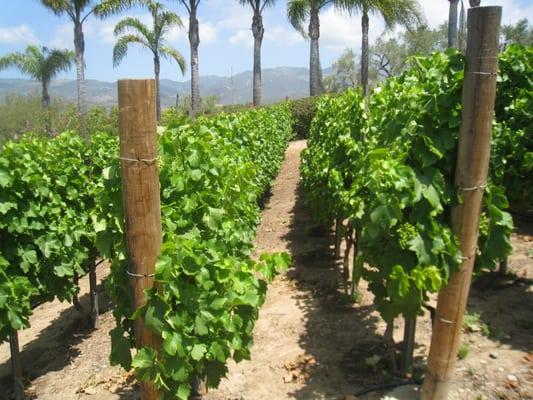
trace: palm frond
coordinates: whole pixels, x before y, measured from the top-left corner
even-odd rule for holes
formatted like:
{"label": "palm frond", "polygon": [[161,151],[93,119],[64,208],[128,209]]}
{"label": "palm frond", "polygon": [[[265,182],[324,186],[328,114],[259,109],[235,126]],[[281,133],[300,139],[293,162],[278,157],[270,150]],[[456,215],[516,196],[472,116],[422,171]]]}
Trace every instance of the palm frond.
{"label": "palm frond", "polygon": [[384,3],[390,3],[385,5],[382,12],[381,8],[379,11],[382,15],[388,28],[391,28],[396,25],[402,26],[408,29],[412,29],[423,25],[425,21],[420,5],[417,0],[383,0]]}
{"label": "palm frond", "polygon": [[129,44],[136,43],[141,45],[151,50],[150,44],[143,38],[139,36],[131,34],[122,36],[118,39],[114,47],[113,52],[113,63],[114,67],[118,66],[123,59],[124,59],[127,54]]}
{"label": "palm frond", "polygon": [[309,14],[310,2],[305,0],[289,0],[287,3],[287,13],[288,19],[292,26],[297,30],[305,37],[307,36],[304,28],[304,24]]}
{"label": "palm frond", "polygon": [[0,58],[0,71],[13,67],[19,69],[22,73],[27,73],[24,62],[24,54],[17,52],[13,53],[10,53]]}
{"label": "palm frond", "polygon": [[169,11],[162,11],[158,16],[158,21],[161,26],[166,27],[171,27],[175,26],[179,27],[183,27],[183,23],[181,19],[176,13]]}
{"label": "palm frond", "polygon": [[49,50],[49,54],[45,61],[44,65],[44,69],[49,81],[61,72],[68,72],[71,68],[75,60],[75,52],[70,50],[63,50],[53,49]]}
{"label": "palm frond", "polygon": [[72,12],[73,10],[72,6],[72,2],[68,0],[41,0],[41,4],[52,11],[53,13],[57,15],[61,15],[66,12]]}
{"label": "palm frond", "polygon": [[168,46],[164,46],[159,49],[161,55],[168,60],[174,59],[177,62],[179,67],[182,74],[184,74],[186,70],[186,64],[185,60],[183,56],[179,51],[174,48]]}
{"label": "palm frond", "polygon": [[134,6],[138,5],[142,5],[146,2],[142,0],[101,0],[93,9],[95,15],[100,18],[104,18],[109,16],[123,12]]}
{"label": "palm frond", "polygon": [[114,29],[114,35],[118,36],[130,30],[135,32],[141,35],[145,38],[148,43],[153,44],[155,41],[155,36],[151,30],[137,18],[131,17],[126,17],[118,22]]}

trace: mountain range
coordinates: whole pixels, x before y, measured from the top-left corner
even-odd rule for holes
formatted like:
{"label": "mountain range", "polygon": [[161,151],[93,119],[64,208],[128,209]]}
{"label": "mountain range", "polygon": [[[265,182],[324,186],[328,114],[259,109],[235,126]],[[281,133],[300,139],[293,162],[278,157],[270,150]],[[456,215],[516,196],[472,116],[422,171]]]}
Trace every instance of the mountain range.
{"label": "mountain range", "polygon": [[[309,91],[309,72],[308,68],[288,67],[279,67],[262,70],[262,89],[263,103],[271,103],[287,98],[299,98],[307,96]],[[202,96],[217,96],[217,104],[237,104],[248,103],[252,101],[252,71],[246,71],[236,74],[232,77],[225,77],[212,75],[202,76],[200,80],[200,91]],[[109,107],[117,104],[117,95],[116,82],[109,82],[94,80],[86,80],[87,99],[89,104]],[[177,94],[181,103],[185,96],[190,95],[190,81],[181,82],[165,79],[161,79],[160,84],[162,107],[175,106]],[[11,93],[26,95],[39,92],[40,86],[39,82],[23,79],[0,79],[0,101]],[[50,86],[50,93],[52,97],[59,97],[66,101],[77,101],[77,85],[75,80],[54,80]],[[324,71],[324,75],[329,73],[329,69]]]}

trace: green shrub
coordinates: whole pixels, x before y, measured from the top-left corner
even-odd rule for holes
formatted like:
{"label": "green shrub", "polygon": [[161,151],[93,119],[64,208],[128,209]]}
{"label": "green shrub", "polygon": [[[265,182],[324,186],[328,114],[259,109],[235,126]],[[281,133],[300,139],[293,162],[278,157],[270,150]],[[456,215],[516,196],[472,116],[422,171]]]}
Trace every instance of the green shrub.
{"label": "green shrub", "polygon": [[190,121],[190,117],[180,109],[176,109],[174,106],[169,108],[162,111],[160,125],[171,128],[176,128]]}
{"label": "green shrub", "polygon": [[307,138],[310,130],[311,122],[316,112],[316,104],[319,97],[309,97],[290,101],[292,117],[292,126],[295,137],[301,139]]}

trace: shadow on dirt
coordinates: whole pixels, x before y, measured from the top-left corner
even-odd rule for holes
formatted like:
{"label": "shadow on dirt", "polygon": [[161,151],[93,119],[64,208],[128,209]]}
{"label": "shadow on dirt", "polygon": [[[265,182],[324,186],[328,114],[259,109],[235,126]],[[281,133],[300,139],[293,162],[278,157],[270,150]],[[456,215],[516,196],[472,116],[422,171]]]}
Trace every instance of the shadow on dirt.
{"label": "shadow on dirt", "polygon": [[[49,372],[61,370],[68,366],[80,353],[76,346],[87,338],[93,330],[87,315],[82,314],[72,306],[66,309],[44,329],[30,342],[25,344],[20,350],[21,361],[23,368],[23,376],[26,381],[32,381]],[[11,364],[9,360],[0,365],[0,399],[10,398],[9,393],[13,392],[13,383],[11,375]],[[112,308],[112,304],[104,289],[105,285],[105,280],[97,288],[99,300],[99,310],[102,315]],[[80,297],[80,303],[84,310],[88,313],[90,300],[88,293]]]}
{"label": "shadow on dirt", "polygon": [[304,203],[304,195],[301,184],[298,188],[296,203],[292,212],[291,230],[286,236],[293,259],[293,267],[288,275],[298,288],[306,293],[300,300],[305,313],[306,329],[299,339],[300,346],[305,349],[307,358],[312,365],[304,370],[303,377],[297,376],[305,381],[304,387],[292,393],[295,399],[333,398],[352,393],[368,385],[379,384],[391,379],[381,364],[385,363],[383,335],[377,330],[379,319],[374,313],[374,306],[353,304],[342,290],[342,261],[335,259],[333,248],[334,238],[331,230],[321,228],[312,218]]}
{"label": "shadow on dirt", "polygon": [[[533,281],[527,277],[521,276],[520,272],[526,265],[531,263],[531,255],[527,254],[527,250],[518,248],[516,253],[510,256],[508,268],[510,272],[504,276],[496,272],[487,273],[478,277],[474,280],[468,306],[469,314],[479,314],[480,324],[485,324],[481,329],[492,339],[525,352],[531,351],[531,344],[533,340],[533,293],[531,289]],[[515,228],[515,233],[520,236],[533,236],[533,221],[514,216]],[[532,247],[528,247],[530,252]]]}

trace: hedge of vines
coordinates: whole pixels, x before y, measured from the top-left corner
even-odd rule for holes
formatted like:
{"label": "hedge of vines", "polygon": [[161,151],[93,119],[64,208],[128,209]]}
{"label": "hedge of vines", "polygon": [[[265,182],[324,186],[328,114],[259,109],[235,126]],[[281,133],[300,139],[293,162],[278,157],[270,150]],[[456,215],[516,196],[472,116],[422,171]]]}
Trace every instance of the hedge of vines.
{"label": "hedge of vines", "polygon": [[[112,271],[108,283],[109,292],[116,304],[114,311],[117,326],[112,332],[112,362],[134,370],[139,380],[154,380],[164,399],[187,399],[196,380],[205,378],[209,387],[217,386],[226,369],[227,358],[239,360],[249,358],[254,324],[266,294],[266,284],[279,270],[288,267],[290,260],[287,254],[265,254],[255,260],[252,243],[260,216],[259,200],[279,171],[287,144],[292,135],[289,104],[280,105],[231,115],[224,115],[165,130],[159,134],[159,156],[158,163],[161,187],[163,242],[155,276],[159,291],[149,291],[146,307],[134,310],[127,272],[121,187],[118,159],[118,137],[105,134],[94,135],[89,146],[74,133],[65,133],[52,140],[29,136],[16,143],[7,143],[0,156],[0,341],[5,341],[10,333],[29,326],[32,304],[57,298],[70,301],[78,291],[77,278],[85,274],[97,255],[112,260]],[[162,337],[162,349],[140,348],[132,355],[134,318],[142,317],[147,326]]]}
{"label": "hedge of vines", "polygon": [[[158,290],[149,291],[146,306],[138,310],[133,309],[129,280],[126,273],[126,259],[118,163],[116,162],[104,171],[106,188],[100,198],[102,220],[105,227],[99,234],[99,251],[112,261],[111,292],[116,305],[114,313],[118,326],[112,331],[112,362],[120,364],[127,369],[133,368],[140,380],[153,380],[165,399],[187,399],[196,379],[205,379],[208,387],[216,387],[227,371],[226,362],[230,357],[238,361],[250,357],[253,327],[266,294],[266,283],[280,269],[286,268],[290,262],[287,254],[262,255],[257,262],[252,258],[255,229],[260,219],[259,199],[278,173],[287,143],[292,134],[290,112],[287,104],[245,112],[235,115],[223,115],[168,130],[159,138],[159,164],[161,188],[163,243],[156,269],[155,279]],[[139,348],[132,359],[130,349],[134,346],[133,319],[142,317],[146,325],[163,338],[160,352],[150,347]]]}
{"label": "hedge of vines", "polygon": [[494,133],[492,165],[494,178],[497,182],[505,187],[507,195],[512,203],[531,212],[533,211],[533,46],[526,47],[514,44],[509,46],[501,55],[499,61],[499,73],[495,112],[497,121],[502,123],[500,129],[496,129]]}
{"label": "hedge of vines", "polygon": [[[321,99],[312,127],[308,146],[303,155],[301,170],[308,201],[318,219],[328,223],[335,219],[346,222],[345,231],[356,231],[357,254],[352,279],[357,283],[361,277],[367,280],[379,311],[384,319],[389,322],[400,314],[410,319],[419,314],[429,292],[438,292],[452,272],[459,268],[462,256],[451,228],[450,211],[461,199],[453,183],[461,112],[461,97],[464,62],[463,56],[455,51],[414,59],[414,66],[399,77],[389,79],[374,90],[367,105],[360,91],[349,91],[339,97]],[[507,201],[502,188],[491,183],[485,192],[481,234],[479,241],[478,267],[493,267],[511,251],[509,237],[513,227],[510,215],[505,210]]]}
{"label": "hedge of vines", "polygon": [[95,258],[95,231],[98,227],[95,200],[97,194],[103,187],[102,170],[114,155],[112,149],[117,149],[117,139],[104,134],[95,134],[89,147],[77,134],[65,133],[53,140],[40,137],[25,137],[18,142],[7,142],[0,154],[0,342],[5,341],[11,332],[28,327],[33,303],[57,299],[70,301],[78,291],[77,279],[88,271],[89,265]]}

